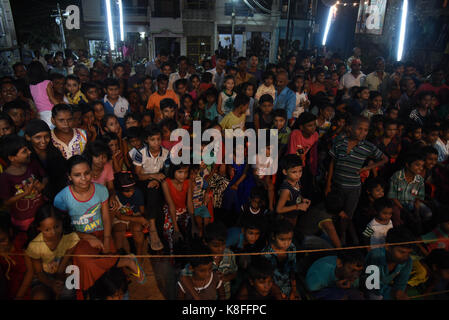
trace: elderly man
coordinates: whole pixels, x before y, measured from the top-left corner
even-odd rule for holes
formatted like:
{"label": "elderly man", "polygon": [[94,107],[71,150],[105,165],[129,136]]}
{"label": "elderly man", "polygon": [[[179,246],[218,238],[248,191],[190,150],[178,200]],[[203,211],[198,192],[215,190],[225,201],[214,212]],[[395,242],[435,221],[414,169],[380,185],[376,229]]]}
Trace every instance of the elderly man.
{"label": "elderly man", "polygon": [[366,76],[366,75],[361,72],[361,61],[358,59],[353,59],[351,63],[351,71],[343,75],[340,82],[339,89],[344,89],[348,91],[351,88],[355,86],[361,86],[361,84]]}
{"label": "elderly man", "polygon": [[296,95],[294,91],[287,87],[288,81],[288,75],[286,71],[278,73],[276,81],[276,94],[274,104],[274,109],[285,109],[287,112],[287,116],[288,120],[293,119],[293,112],[296,106]]}

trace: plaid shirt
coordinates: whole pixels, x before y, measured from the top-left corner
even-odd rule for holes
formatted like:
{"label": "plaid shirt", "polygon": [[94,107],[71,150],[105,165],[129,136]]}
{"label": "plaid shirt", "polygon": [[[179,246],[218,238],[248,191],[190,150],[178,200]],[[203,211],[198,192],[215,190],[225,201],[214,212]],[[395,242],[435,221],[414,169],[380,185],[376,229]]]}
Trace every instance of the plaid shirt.
{"label": "plaid shirt", "polygon": [[[291,291],[291,284],[290,277],[292,272],[296,272],[296,253],[288,253],[285,261],[281,264],[279,262],[276,254],[265,254],[264,257],[270,261],[274,268],[274,275],[273,279],[276,285],[281,289],[282,293],[288,296]],[[295,246],[292,242],[286,251],[297,251]],[[275,252],[270,244],[262,252]]]}
{"label": "plaid shirt", "polygon": [[416,175],[411,183],[408,183],[405,177],[405,169],[402,169],[394,174],[390,180],[390,186],[388,194],[388,199],[397,199],[404,207],[411,208],[416,198],[424,201],[425,193],[424,179],[420,175]]}
{"label": "plaid shirt", "polygon": [[357,145],[353,147],[349,153],[347,153],[348,145],[348,137],[338,137],[335,141],[329,153],[333,158],[335,163],[334,167],[333,182],[338,185],[344,187],[357,187],[361,186],[360,175],[358,172],[363,166],[365,162],[368,158],[373,158],[376,160],[380,160],[384,155],[380,149],[370,142],[366,141],[360,141]]}

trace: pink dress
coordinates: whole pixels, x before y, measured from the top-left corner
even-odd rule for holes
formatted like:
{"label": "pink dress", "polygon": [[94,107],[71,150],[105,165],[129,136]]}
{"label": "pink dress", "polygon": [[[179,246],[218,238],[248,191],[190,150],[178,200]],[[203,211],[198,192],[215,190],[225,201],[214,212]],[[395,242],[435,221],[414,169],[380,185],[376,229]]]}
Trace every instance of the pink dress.
{"label": "pink dress", "polygon": [[112,165],[111,161],[110,161],[106,163],[102,172],[100,176],[96,179],[92,179],[92,182],[98,183],[99,184],[104,185],[109,181],[115,180],[114,179],[114,174]]}
{"label": "pink dress", "polygon": [[38,112],[49,111],[51,111],[53,106],[47,94],[47,87],[50,82],[50,80],[45,80],[35,85],[30,85],[30,89],[32,97],[35,103]]}

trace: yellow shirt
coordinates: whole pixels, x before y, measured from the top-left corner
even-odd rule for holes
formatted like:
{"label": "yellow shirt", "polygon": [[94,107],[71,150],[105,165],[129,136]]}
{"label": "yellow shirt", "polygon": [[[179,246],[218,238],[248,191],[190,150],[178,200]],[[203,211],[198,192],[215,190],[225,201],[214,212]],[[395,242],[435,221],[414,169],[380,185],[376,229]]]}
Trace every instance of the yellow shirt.
{"label": "yellow shirt", "polygon": [[70,104],[80,104],[78,103],[82,100],[87,103],[87,99],[83,93],[82,93],[80,89],[78,92],[73,95],[69,93],[67,94],[67,98]]}
{"label": "yellow shirt", "polygon": [[246,119],[246,115],[244,114],[239,117],[236,116],[233,112],[229,112],[223,119],[220,123],[220,127],[221,126],[223,130],[228,129],[237,129],[239,128],[243,130],[244,129],[245,119]]}
{"label": "yellow shirt", "polygon": [[77,245],[80,240],[77,233],[73,232],[69,234],[63,235],[56,249],[52,251],[47,245],[44,241],[43,234],[41,233],[35,238],[31,241],[26,250],[26,254],[33,259],[40,260],[42,261],[43,269],[46,273],[53,274],[57,272],[59,265],[67,251]]}

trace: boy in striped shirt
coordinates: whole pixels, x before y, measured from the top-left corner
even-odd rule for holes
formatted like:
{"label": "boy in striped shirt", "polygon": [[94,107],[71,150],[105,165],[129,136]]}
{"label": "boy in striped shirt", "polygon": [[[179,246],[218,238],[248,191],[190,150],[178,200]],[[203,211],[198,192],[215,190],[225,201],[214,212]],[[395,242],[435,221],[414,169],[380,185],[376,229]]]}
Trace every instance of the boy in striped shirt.
{"label": "boy in striped shirt", "polygon": [[[382,166],[388,161],[388,157],[381,152],[375,145],[365,140],[368,133],[370,121],[364,117],[357,117],[352,122],[350,129],[350,133],[348,137],[340,138],[336,139],[330,151],[331,159],[328,172],[328,177],[325,191],[326,197],[333,187],[341,190],[344,197],[345,204],[344,209],[340,214],[340,233],[343,246],[346,242],[346,231],[350,228],[354,246],[358,244],[358,239],[351,220],[358,203],[361,192],[361,186],[360,173]],[[373,158],[376,162],[363,166],[368,158]]]}

